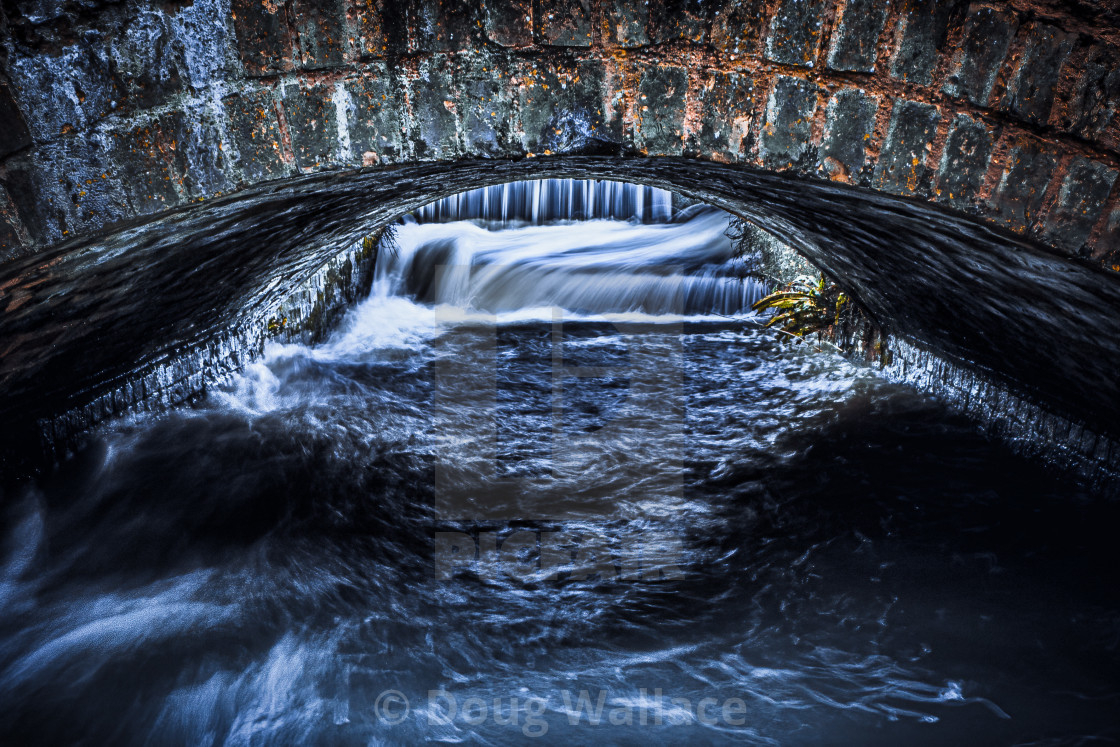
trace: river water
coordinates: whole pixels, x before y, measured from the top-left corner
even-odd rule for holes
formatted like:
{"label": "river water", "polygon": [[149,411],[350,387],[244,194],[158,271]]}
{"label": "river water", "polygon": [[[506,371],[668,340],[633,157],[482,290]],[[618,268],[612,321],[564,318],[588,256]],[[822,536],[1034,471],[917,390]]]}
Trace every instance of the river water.
{"label": "river water", "polygon": [[1079,744],[1120,738],[1120,623],[1114,538],[1118,510],[1051,479],[930,399],[816,347],[782,345],[745,312],[761,290],[731,258],[725,214],[693,209],[668,222],[672,207],[659,198],[618,208],[647,222],[612,220],[405,223],[379,260],[373,292],[320,346],[272,345],[263,359],[196,407],[116,422],[53,474],[6,497],[0,573],[0,736],[5,744],[411,744],[421,742],[603,744]]}

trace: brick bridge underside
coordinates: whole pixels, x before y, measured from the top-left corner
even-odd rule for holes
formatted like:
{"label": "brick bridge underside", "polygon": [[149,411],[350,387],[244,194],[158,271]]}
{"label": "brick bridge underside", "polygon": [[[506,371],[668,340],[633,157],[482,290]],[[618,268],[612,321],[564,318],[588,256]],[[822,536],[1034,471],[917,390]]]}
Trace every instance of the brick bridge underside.
{"label": "brick bridge underside", "polygon": [[[106,414],[128,407],[130,378],[159,366],[163,388],[186,397],[211,371],[241,364],[222,359],[224,341],[261,322],[263,313],[350,241],[428,199],[486,183],[551,175],[590,175],[659,184],[720,204],[780,236],[841,282],[891,332],[988,376],[1067,420],[1068,434],[1101,433],[1103,462],[1120,460],[1111,444],[1120,429],[1120,99],[1120,15],[1109,0],[902,0],[631,1],[627,0],[201,0],[162,3],[5,0],[0,21],[0,384],[7,423],[29,423],[97,401]],[[9,426],[8,443],[27,434]]]}

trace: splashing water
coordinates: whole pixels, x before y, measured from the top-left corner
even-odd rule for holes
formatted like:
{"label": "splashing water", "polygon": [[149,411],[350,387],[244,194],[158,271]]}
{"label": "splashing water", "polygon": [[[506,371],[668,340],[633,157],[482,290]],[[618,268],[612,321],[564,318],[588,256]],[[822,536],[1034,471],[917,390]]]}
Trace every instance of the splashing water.
{"label": "splashing water", "polygon": [[[1117,509],[1086,501],[993,444],[930,400],[834,357],[781,346],[741,315],[758,292],[730,259],[725,215],[700,209],[669,218],[642,207],[645,223],[602,220],[534,225],[524,220],[403,224],[396,252],[380,257],[374,291],[322,346],[274,345],[234,383],[193,409],[117,422],[55,474],[8,497],[0,559],[0,735],[5,743],[411,744],[423,741],[505,744],[542,736],[545,743],[1057,743],[1114,738],[1120,627],[1109,532]],[[483,474],[503,489],[471,494],[456,514],[443,511],[446,490],[479,483]],[[592,498],[594,511],[563,513],[562,502]]]}

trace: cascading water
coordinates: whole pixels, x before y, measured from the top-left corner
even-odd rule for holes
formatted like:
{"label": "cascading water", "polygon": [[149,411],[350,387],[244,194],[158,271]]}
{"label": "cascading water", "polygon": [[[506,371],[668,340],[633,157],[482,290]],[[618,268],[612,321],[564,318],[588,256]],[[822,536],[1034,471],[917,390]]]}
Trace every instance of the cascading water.
{"label": "cascading water", "polygon": [[[418,212],[379,259],[373,292],[321,346],[271,345],[264,359],[194,408],[116,422],[58,472],[6,498],[0,558],[0,741],[7,744],[413,744],[424,741],[511,744],[542,736],[542,743],[801,744],[1060,744],[1116,738],[1118,604],[1110,545],[1117,507],[1084,501],[929,399],[835,357],[780,344],[742,314],[757,293],[730,256],[726,214],[676,207],[648,189],[611,186],[584,199],[589,182],[542,182],[489,189]],[[578,219],[589,204],[618,206]]]}

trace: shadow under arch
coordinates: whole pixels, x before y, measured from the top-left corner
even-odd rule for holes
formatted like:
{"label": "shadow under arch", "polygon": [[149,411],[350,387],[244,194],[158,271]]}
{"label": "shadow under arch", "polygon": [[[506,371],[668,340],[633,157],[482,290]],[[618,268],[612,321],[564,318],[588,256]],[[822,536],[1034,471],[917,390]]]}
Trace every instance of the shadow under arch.
{"label": "shadow under arch", "polygon": [[55,438],[71,423],[74,431],[160,393],[134,389],[133,382],[155,371],[165,398],[180,402],[202,390],[215,374],[242,366],[253,352],[228,341],[258,335],[270,310],[326,262],[363,236],[430,201],[482,186],[537,178],[599,178],[658,186],[707,202],[751,221],[778,236],[835,279],[889,331],[963,367],[987,375],[1046,410],[1108,437],[1120,434],[1120,279],[1089,262],[1069,257],[972,218],[935,205],[857,187],[678,157],[561,156],[537,159],[442,162],[325,173],[279,181],[61,246],[4,266],[0,272],[0,419],[5,423],[0,466],[7,473],[51,419],[84,409],[84,416],[55,428]]}

